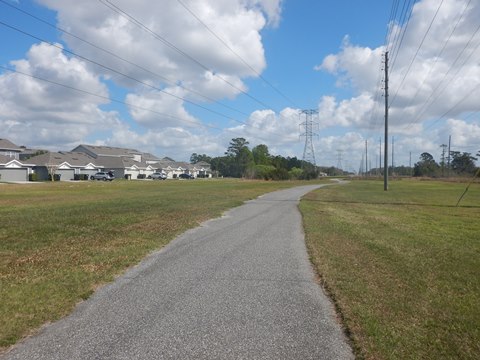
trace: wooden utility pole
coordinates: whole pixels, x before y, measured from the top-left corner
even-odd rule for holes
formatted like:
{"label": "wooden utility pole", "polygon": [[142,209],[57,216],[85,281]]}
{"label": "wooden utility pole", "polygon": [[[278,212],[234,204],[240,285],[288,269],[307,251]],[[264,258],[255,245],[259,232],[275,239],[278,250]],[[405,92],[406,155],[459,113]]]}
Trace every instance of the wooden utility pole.
{"label": "wooden utility pole", "polygon": [[389,108],[388,101],[388,50],[385,54],[385,126],[384,143],[385,141],[384,148],[384,191],[388,191],[388,112]]}
{"label": "wooden utility pole", "polygon": [[368,176],[368,142],[369,141],[365,140],[365,176]]}

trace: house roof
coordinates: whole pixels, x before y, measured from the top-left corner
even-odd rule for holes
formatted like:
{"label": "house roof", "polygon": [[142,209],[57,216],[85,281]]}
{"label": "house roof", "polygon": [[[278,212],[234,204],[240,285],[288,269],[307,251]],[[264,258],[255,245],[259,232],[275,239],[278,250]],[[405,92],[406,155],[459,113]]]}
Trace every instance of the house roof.
{"label": "house roof", "polygon": [[156,156],[150,153],[142,153],[142,160],[145,160],[143,161],[148,162],[159,161],[160,159]]}
{"label": "house roof", "polygon": [[143,153],[135,149],[131,149],[115,147],[105,146],[98,146],[82,144],[73,150],[79,147],[83,147],[97,156],[113,156],[118,157],[123,156],[142,155]]}
{"label": "house roof", "polygon": [[18,151],[19,152],[23,151],[23,149],[18,146],[14,144],[10,141],[6,139],[0,139],[0,150]]}
{"label": "house roof", "polygon": [[98,165],[96,159],[84,153],[76,152],[48,152],[43,154],[32,157],[28,160],[31,163],[38,166],[53,165],[59,165],[66,162],[72,166],[85,166],[91,163],[91,164]]}
{"label": "house roof", "polygon": [[107,169],[122,169],[129,168],[133,166],[137,166],[139,168],[144,169],[150,166],[146,162],[142,161],[140,162],[136,161],[131,158],[127,157],[121,157],[103,156],[99,156],[95,159],[95,163]]}
{"label": "house roof", "polygon": [[200,161],[194,164],[193,165],[198,168],[198,167],[209,168],[212,166],[208,163],[204,161]]}
{"label": "house roof", "polygon": [[0,154],[0,164],[5,164],[11,161],[12,159],[11,157],[3,155]]}

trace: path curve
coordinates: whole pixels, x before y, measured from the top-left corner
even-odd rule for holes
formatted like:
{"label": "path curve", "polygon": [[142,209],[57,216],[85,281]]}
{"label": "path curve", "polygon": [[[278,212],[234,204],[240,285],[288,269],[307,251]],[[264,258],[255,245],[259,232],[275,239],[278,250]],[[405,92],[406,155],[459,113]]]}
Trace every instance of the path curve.
{"label": "path curve", "polygon": [[221,218],[209,221],[195,229],[188,231],[110,284],[100,289],[88,300],[80,304],[71,315],[53,324],[46,326],[36,335],[15,346],[3,359],[189,359],[354,359],[352,352],[336,319],[332,304],[316,282],[307,256],[300,214],[297,207],[300,197],[321,185],[310,185],[269,193],[229,211]]}

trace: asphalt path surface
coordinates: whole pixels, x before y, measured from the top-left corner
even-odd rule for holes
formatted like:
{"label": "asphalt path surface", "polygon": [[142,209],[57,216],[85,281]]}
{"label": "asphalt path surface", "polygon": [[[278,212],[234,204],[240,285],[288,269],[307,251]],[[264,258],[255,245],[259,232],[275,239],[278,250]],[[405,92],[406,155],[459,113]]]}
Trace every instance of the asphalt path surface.
{"label": "asphalt path surface", "polygon": [[299,198],[319,185],[297,187],[267,194],[227,212],[222,218],[209,221],[183,234],[161,250],[152,254],[114,282],[99,289],[89,300],[82,302],[70,316],[44,327],[38,334],[22,341],[1,359],[212,359],[354,359],[352,352],[336,319],[333,306],[316,282],[306,251],[300,213],[297,207]]}

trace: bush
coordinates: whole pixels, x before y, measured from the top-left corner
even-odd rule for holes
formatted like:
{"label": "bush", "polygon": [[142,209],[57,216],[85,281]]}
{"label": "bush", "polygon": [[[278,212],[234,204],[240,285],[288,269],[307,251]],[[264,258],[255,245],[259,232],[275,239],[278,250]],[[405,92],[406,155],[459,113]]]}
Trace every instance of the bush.
{"label": "bush", "polygon": [[38,177],[37,173],[30,173],[29,176],[29,181],[38,181]]}
{"label": "bush", "polygon": [[89,178],[88,174],[74,174],[74,180],[88,180]]}
{"label": "bush", "polygon": [[146,175],[144,174],[138,174],[137,177],[137,179],[145,179],[146,177]]}
{"label": "bush", "polygon": [[[62,174],[54,174],[54,181],[60,181],[61,175]],[[52,177],[50,173],[48,176],[48,180],[51,181],[52,181]]]}

